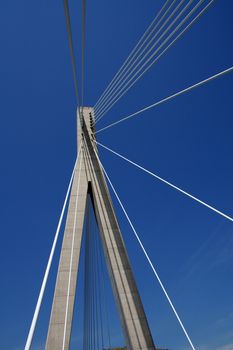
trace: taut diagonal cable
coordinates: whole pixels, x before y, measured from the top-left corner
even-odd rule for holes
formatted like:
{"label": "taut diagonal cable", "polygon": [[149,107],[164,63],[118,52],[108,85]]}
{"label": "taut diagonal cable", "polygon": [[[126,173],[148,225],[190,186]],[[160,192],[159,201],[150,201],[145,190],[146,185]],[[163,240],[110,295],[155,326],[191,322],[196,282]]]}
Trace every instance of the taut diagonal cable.
{"label": "taut diagonal cable", "polygon": [[[143,58],[140,61],[134,68],[132,72],[139,66],[139,68],[130,78],[131,72],[129,78],[118,92],[115,93],[105,105],[97,114],[97,116],[95,112],[95,115],[98,122],[115,104],[120,98],[124,96],[127,91],[140,79],[167,50],[171,46],[200,16],[209,6],[212,1],[190,22],[175,38],[157,57],[156,55],[163,47],[176,33],[195,12],[198,8],[205,0],[200,0],[192,9],[166,38],[149,57],[143,64]],[[150,48],[149,53],[152,48],[158,41],[162,37],[164,33],[163,33],[154,45]],[[169,27],[173,24],[180,15],[179,13],[172,23]],[[183,10],[181,12],[183,12],[190,4],[190,0]],[[138,77],[138,75],[141,71],[141,73]],[[147,53],[145,56],[149,55]]]}
{"label": "taut diagonal cable", "polygon": [[84,97],[84,81],[85,71],[84,73],[85,65],[85,36],[86,18],[86,0],[82,0],[82,99],[81,103],[82,107],[82,113],[83,115]]}
{"label": "taut diagonal cable", "polygon": [[233,218],[203,201],[194,196],[168,181],[159,176],[136,163],[125,157],[117,152],[102,144],[96,141],[95,141],[97,144],[114,154],[121,158],[150,175],[162,182],[175,189],[185,195],[197,202],[208,208],[216,213],[229,220],[233,223]]}
{"label": "taut diagonal cable", "polygon": [[137,116],[142,113],[153,108],[162,104],[192,90],[205,84],[217,78],[227,74],[233,72],[233,66],[220,72],[210,77],[199,82],[184,89],[169,96],[150,105],[131,114],[125,117],[124,117],[117,121],[110,124],[105,127],[102,128],[95,132],[95,134],[99,133],[112,127],[122,122]]}
{"label": "taut diagonal cable", "polygon": [[96,151],[94,150],[99,163],[106,177],[115,196],[129,224],[132,229],[135,236],[147,260],[165,296],[168,302],[174,313],[176,318],[182,329],[190,345],[193,350],[196,350],[186,329],[174,305],[170,298],[166,289],[162,281],[147,252],[135,228],[132,222],[127,213],[125,208],[122,203],[117,192],[110,179],[103,165],[100,160],[98,155]]}
{"label": "taut diagonal cable", "polygon": [[[165,29],[156,41],[155,40],[160,33],[163,29],[169,22],[186,0],[181,0],[169,16],[165,20],[160,27],[146,45],[141,51],[130,66],[123,75],[121,79],[117,83],[114,88],[114,91],[110,91],[101,104],[98,108],[95,108],[95,115],[99,114],[109,100],[111,100],[116,93],[120,88],[129,78],[132,74],[141,64],[155,47],[162,39],[170,29],[179,19],[186,10],[191,5],[194,0],[190,0],[178,14],[175,18]],[[163,17],[156,23],[159,24]],[[164,13],[164,17],[170,8]],[[141,61],[138,62],[139,58]],[[153,45],[150,47],[151,43]],[[146,53],[143,55],[144,51]]]}
{"label": "taut diagonal cable", "polygon": [[[140,57],[154,39],[159,33],[168,20],[168,19],[164,22],[162,26],[156,32],[152,39],[148,42],[148,41],[152,35],[169,12],[177,0],[173,0],[172,2],[159,19],[160,15],[166,7],[169,1],[166,2],[147,30],[144,34],[139,42],[135,47],[136,51],[135,52],[130,59],[128,57],[127,59],[119,71],[119,74],[116,75],[109,86],[106,91],[102,96],[99,101],[94,107],[96,113],[101,107],[107,98],[113,90],[115,91],[120,82],[135,64]],[[175,13],[174,10],[171,16]]]}
{"label": "taut diagonal cable", "polygon": [[[191,27],[209,7],[213,2],[215,0],[211,0],[193,19],[182,31],[178,34],[158,56],[154,57],[154,52],[147,60],[134,75],[130,79],[127,83],[117,94],[114,98],[97,117],[98,121],[97,122],[102,119],[102,118],[128,91],[152,66],[183,34]],[[159,51],[164,45],[175,33],[182,24],[191,16],[191,12],[193,13],[194,9],[196,9],[198,5],[200,1],[193,9],[182,21],[172,32],[159,47]],[[138,75],[137,77],[138,73],[143,69],[139,76]],[[148,67],[146,65],[149,63]]]}
{"label": "taut diagonal cable", "polygon": [[155,17],[150,25],[144,33],[140,39],[127,58],[112,80],[98,100],[94,107],[95,109],[99,105],[102,100],[106,95],[107,92],[112,86],[118,78],[132,61],[139,51],[143,46],[146,39],[147,39],[148,35],[150,36],[150,31],[153,26],[156,22],[159,17],[171,0],[167,0],[161,9]]}
{"label": "taut diagonal cable", "polygon": [[73,77],[75,92],[78,106],[80,107],[80,99],[78,85],[77,76],[77,72],[74,55],[74,51],[72,35],[71,23],[69,9],[68,0],[64,0],[63,2],[64,4],[64,8],[66,23],[68,38],[70,52],[72,67]]}
{"label": "taut diagonal cable", "polygon": [[49,257],[47,265],[42,283],[38,299],[34,313],[32,321],[28,335],[26,343],[24,350],[30,350],[32,341],[36,326],[44,294],[51,266],[55,250],[59,235],[61,226],[63,219],[71,187],[73,180],[76,167],[79,156],[80,150],[79,150],[76,162],[75,163],[67,191],[64,202],[59,220],[56,231],[54,239]]}

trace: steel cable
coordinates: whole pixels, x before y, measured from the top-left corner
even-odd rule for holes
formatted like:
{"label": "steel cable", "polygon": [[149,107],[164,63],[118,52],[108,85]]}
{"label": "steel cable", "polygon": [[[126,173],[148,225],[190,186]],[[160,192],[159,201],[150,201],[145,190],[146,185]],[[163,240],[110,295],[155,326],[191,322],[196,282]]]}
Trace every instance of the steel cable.
{"label": "steel cable", "polygon": [[233,66],[220,72],[212,76],[186,88],[169,96],[150,105],[131,114],[125,117],[124,117],[117,121],[106,126],[95,132],[95,134],[99,133],[112,127],[122,122],[137,116],[142,113],[153,108],[162,104],[179,96],[205,84],[217,78],[227,74],[233,72]]}
{"label": "steel cable", "polygon": [[64,8],[66,23],[68,38],[69,47],[70,51],[71,60],[73,77],[75,92],[78,106],[80,109],[80,99],[78,85],[77,76],[77,72],[74,55],[74,51],[72,35],[71,23],[69,9],[68,0],[64,0],[63,2],[64,4]]}
{"label": "steel cable", "polygon": [[[155,17],[150,25],[147,29],[142,36],[139,41],[133,49],[127,58],[112,80],[98,100],[94,107],[95,108],[97,107],[99,103],[105,95],[108,90],[112,85],[116,79],[120,74],[125,67],[129,62],[129,60],[131,61],[143,45],[144,41],[143,41],[147,36],[151,29],[162,12],[164,10],[171,0],[167,0],[161,9]],[[136,54],[135,52],[136,50]]]}
{"label": "steel cable", "polygon": [[[135,63],[135,62],[138,58],[138,54],[143,47],[157,28],[161,22],[177,0],[173,0],[169,7],[167,9],[162,16],[157,22],[153,28],[149,31],[152,26],[156,21],[163,10],[169,2],[170,0],[165,3],[165,4],[153,21],[137,45],[136,44],[137,49],[136,51],[130,59],[128,57],[127,59],[119,71],[119,72],[113,79],[111,83],[102,96],[93,108],[97,111],[104,101],[109,94],[118,83],[122,76],[124,77],[125,75]],[[144,38],[145,35],[145,40],[141,42],[142,38]],[[141,43],[138,48],[137,47],[139,43]],[[144,47],[143,52],[144,52],[145,48]]]}
{"label": "steel cable", "polygon": [[115,151],[104,145],[96,141],[95,140],[96,144],[97,144],[114,154],[143,171],[152,176],[158,180],[164,183],[188,197],[218,214],[227,219],[233,222],[233,218],[203,201],[177,186],[154,173],[143,167],[135,162],[134,162]]}
{"label": "steel cable", "polygon": [[73,170],[68,187],[64,202],[59,220],[56,231],[49,257],[45,272],[42,283],[35,310],[34,313],[30,328],[26,342],[24,350],[28,350],[30,349],[34,334],[41,306],[43,300],[44,294],[48,279],[54,254],[59,236],[60,230],[68,200],[76,168],[80,153],[81,147],[80,147],[76,161]]}
{"label": "steel cable", "polygon": [[129,224],[146,258],[163,292],[175,316],[185,335],[190,345],[193,350],[196,350],[190,337],[177,311],[173,303],[170,298],[166,289],[159,275],[146,250],[134,226],[126,211],[126,210],[120,199],[118,194],[109,177],[103,165],[100,160],[98,155],[96,151],[94,150],[95,154],[100,165],[103,170],[104,174],[105,175],[116,198]]}
{"label": "steel cable", "polygon": [[[127,84],[128,85],[127,89],[122,92],[122,90],[118,93],[117,97],[115,97],[114,101],[109,105],[101,115],[98,120],[99,121],[116,103],[120,98],[124,96],[127,91],[141,78],[164,53],[182,36],[200,17],[209,7],[213,2],[215,0],[211,0],[193,19],[169,44],[168,45],[157,57],[155,57],[153,61],[146,68],[145,65],[153,58],[154,54],[150,56],[150,57],[143,65],[140,69],[130,80]],[[178,28],[176,28],[169,36],[160,46],[159,49],[167,42],[174,33],[174,32],[178,30]],[[141,74],[133,81],[132,80],[137,76],[137,74],[144,68],[145,66],[145,68]],[[190,17],[192,13],[189,13],[188,17]],[[195,11],[193,9],[191,12]],[[179,26],[180,28],[181,24],[181,22]],[[187,19],[187,16],[184,18]],[[132,82],[129,86],[129,84],[132,81]],[[202,1],[204,0],[199,0]]]}
{"label": "steel cable", "polygon": [[82,113],[83,115],[84,97],[84,82],[85,70],[84,72],[85,66],[85,36],[86,18],[86,0],[82,0],[82,99],[81,103],[82,107]]}
{"label": "steel cable", "polygon": [[[186,0],[181,0],[178,5],[177,5],[173,11],[164,22],[160,28],[159,28],[151,39],[146,45],[131,65],[126,71],[123,75],[121,79],[118,81],[114,87],[114,91],[111,92],[111,94],[109,90],[108,98],[106,94],[106,97],[102,103],[99,107],[95,109],[96,120],[99,120],[98,119],[97,115],[102,112],[101,111],[104,107],[108,101],[111,101],[111,99],[119,89],[127,80],[130,76],[140,65],[154,48],[161,40],[164,36],[182,15],[185,11],[191,4],[194,0],[190,0],[186,6],[182,9],[178,15],[170,25],[166,28],[162,34],[158,39],[145,54],[135,67],[134,66],[143,54],[150,46],[159,34],[161,31],[172,18],[183,4]],[[164,16],[167,13],[165,12]]]}

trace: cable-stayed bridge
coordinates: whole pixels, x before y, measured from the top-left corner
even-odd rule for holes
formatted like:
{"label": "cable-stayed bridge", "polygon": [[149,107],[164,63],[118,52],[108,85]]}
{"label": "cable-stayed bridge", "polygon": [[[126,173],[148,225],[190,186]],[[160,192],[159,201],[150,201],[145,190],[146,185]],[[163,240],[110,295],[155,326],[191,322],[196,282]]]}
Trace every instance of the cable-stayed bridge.
{"label": "cable-stayed bridge", "polygon": [[[70,180],[61,214],[32,321],[24,349],[30,349],[32,342],[56,246],[67,207],[66,223],[62,246],[46,343],[46,349],[69,349],[72,333],[72,326],[81,248],[84,250],[85,259],[84,268],[85,281],[83,348],[88,350],[112,348],[109,332],[102,319],[111,317],[100,300],[104,301],[106,292],[101,277],[103,273],[103,265],[106,263],[113,293],[116,302],[125,342],[126,349],[152,349],[159,350],[158,340],[153,337],[131,266],[110,193],[114,194],[150,267],[155,278],[159,284],[169,305],[179,324],[190,348],[196,350],[195,342],[191,337],[158,272],[152,259],[149,255],[132,220],[99,156],[99,148],[102,148],[166,185],[218,215],[231,222],[233,218],[227,213],[164,178],[134,161],[98,141],[98,134],[121,123],[128,122],[147,111],[211,82],[233,72],[233,67],[228,67],[188,86],[145,107],[99,129],[98,124],[124,95],[162,58],[183,35],[188,35],[188,30],[206,15],[214,4],[215,0],[167,0],[148,27],[93,107],[87,107],[84,94],[85,73],[86,0],[82,0],[82,77],[77,76],[70,15],[68,0],[64,0],[64,7],[77,105],[77,158]],[[97,230],[92,229],[94,220]],[[106,345],[104,339],[105,333],[108,340]]]}

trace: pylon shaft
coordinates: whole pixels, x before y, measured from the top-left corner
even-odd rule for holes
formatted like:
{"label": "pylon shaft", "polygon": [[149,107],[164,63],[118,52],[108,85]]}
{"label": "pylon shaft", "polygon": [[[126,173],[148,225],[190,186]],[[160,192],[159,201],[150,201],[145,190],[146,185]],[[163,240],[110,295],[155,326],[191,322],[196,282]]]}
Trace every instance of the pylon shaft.
{"label": "pylon shaft", "polygon": [[[93,141],[93,134],[90,124],[89,115],[90,109],[85,108],[82,126],[79,130],[79,141],[82,137],[83,157],[83,163],[79,160],[72,190],[60,260],[60,261],[48,335],[46,349],[51,350],[69,349],[76,284],[80,251],[87,194],[88,190],[91,196],[103,246],[108,269],[115,298],[117,303],[123,330],[125,337],[127,348],[131,350],[154,350],[155,348],[145,313],[132,271],[125,246],[117,220],[106,181],[96,155],[97,150],[96,145]],[[69,296],[67,293],[69,270],[68,266],[70,261],[72,243],[71,245],[73,231],[75,233],[71,285]],[[69,300],[69,307],[68,312],[67,325],[65,325],[65,316],[67,301],[67,297]],[[78,174],[80,174],[80,182],[79,193],[74,193],[77,188]],[[75,216],[75,207],[76,199],[78,199],[78,208]],[[64,338],[64,329],[66,327],[64,348],[62,345]],[[76,227],[75,231],[73,230],[75,217],[76,219]]]}

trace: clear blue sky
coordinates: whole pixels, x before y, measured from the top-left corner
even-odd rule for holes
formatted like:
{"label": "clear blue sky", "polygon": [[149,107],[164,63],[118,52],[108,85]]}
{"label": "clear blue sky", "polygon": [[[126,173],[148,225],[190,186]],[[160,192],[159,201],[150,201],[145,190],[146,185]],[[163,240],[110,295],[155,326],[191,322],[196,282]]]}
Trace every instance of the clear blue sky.
{"label": "clear blue sky", "polygon": [[[1,278],[0,293],[0,350],[23,349],[70,175],[76,155],[76,139],[75,120],[76,106],[62,1],[45,1],[13,0],[0,3],[0,119],[0,232],[1,238],[0,269]],[[233,227],[231,223],[155,180],[110,154],[101,150],[101,158],[172,298],[198,350],[233,350]],[[221,78],[203,87],[100,134],[100,141],[141,164],[232,216],[233,179],[233,117],[233,74]],[[102,126],[233,65],[233,50],[232,43],[233,23],[232,19],[233,3],[228,0],[216,1],[208,11],[112,110],[98,126]],[[85,105],[92,106],[161,6],[163,1],[146,0],[87,1],[87,33],[85,88]],[[159,345],[175,350],[189,350],[188,345],[120,210],[114,201],[155,341]],[[34,350],[43,349],[52,298],[58,255],[56,255],[33,345]],[[70,4],[79,77],[80,82],[80,38],[81,28],[80,1],[72,0]],[[78,328],[73,344],[80,343]]]}

